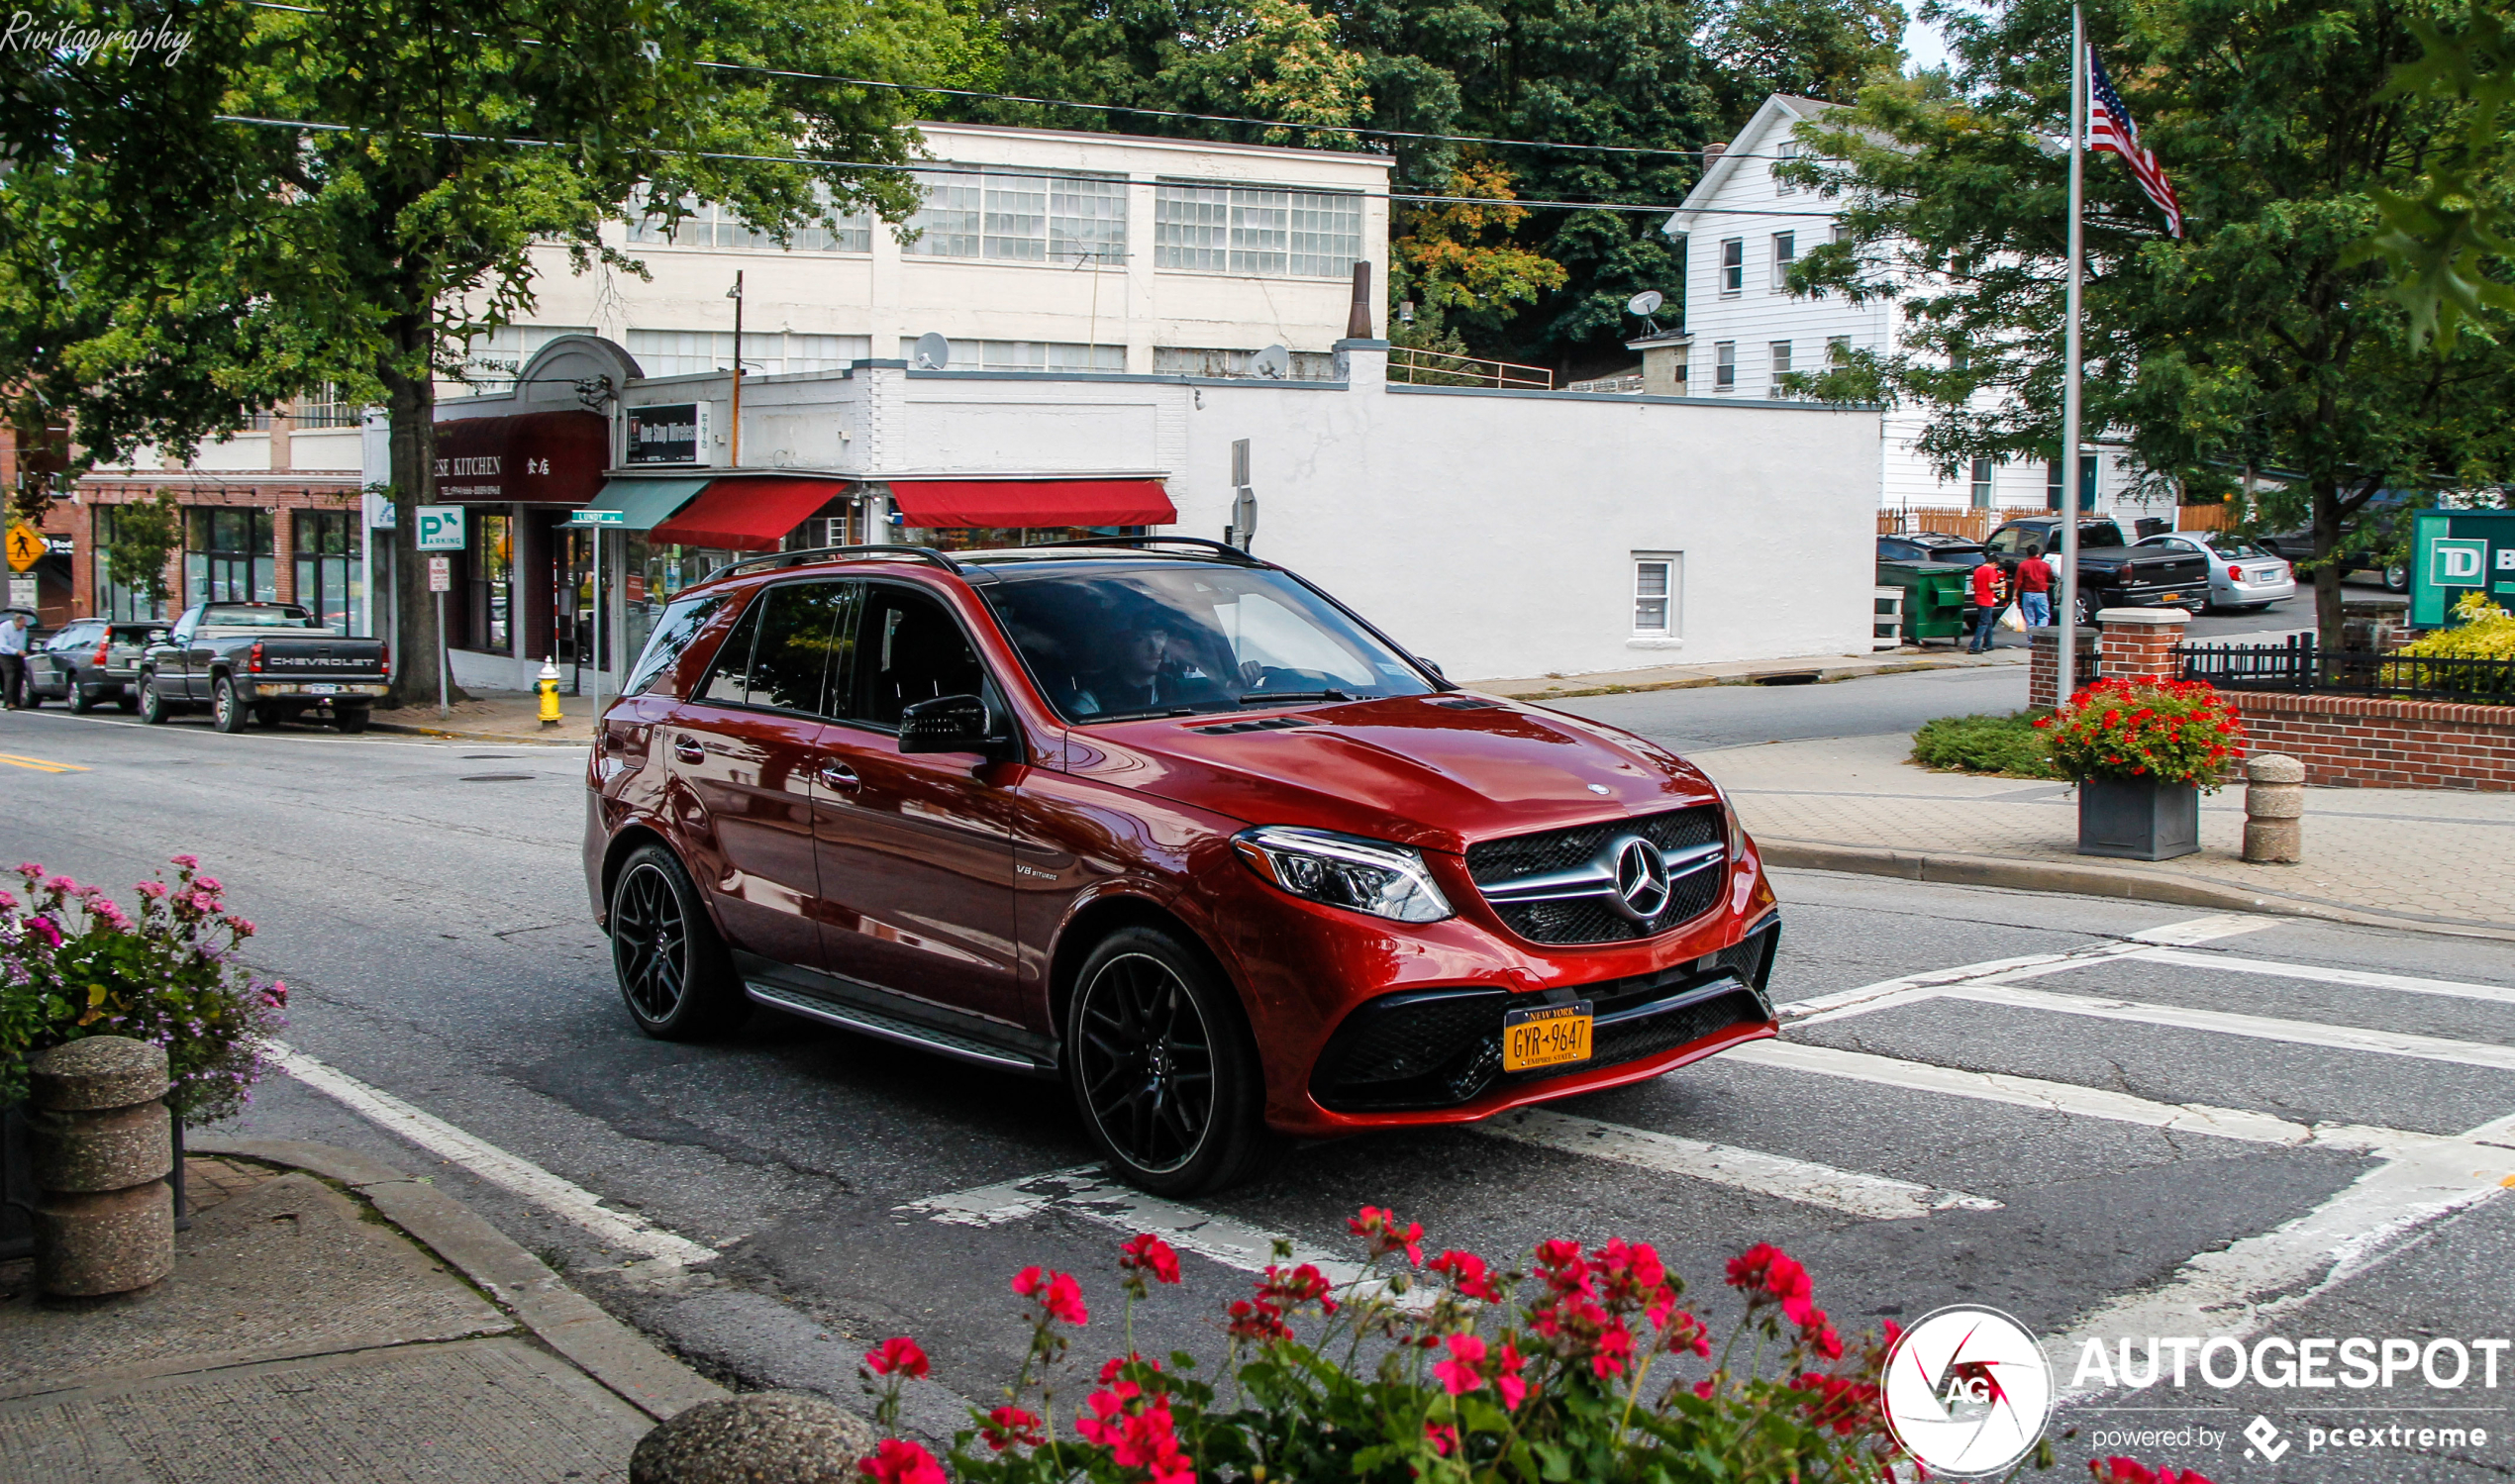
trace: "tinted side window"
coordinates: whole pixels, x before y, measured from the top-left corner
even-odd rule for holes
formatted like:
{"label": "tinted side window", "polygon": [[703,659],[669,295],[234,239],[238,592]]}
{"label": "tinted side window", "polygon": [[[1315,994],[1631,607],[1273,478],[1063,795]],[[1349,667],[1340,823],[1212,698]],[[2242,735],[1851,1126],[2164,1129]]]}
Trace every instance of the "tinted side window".
{"label": "tinted side window", "polygon": [[707,621],[726,602],[724,593],[712,593],[678,600],[668,605],[658,620],[646,648],[623,686],[624,696],[644,694],[675,664]]}
{"label": "tinted side window", "polygon": [[848,582],[786,583],[770,588],[758,608],[761,616],[749,678],[749,699],[752,705],[812,714],[825,714],[825,687],[831,687],[839,639],[846,633],[859,585]]}
{"label": "tinted side window", "polygon": [[954,617],[937,601],[919,592],[876,584],[867,591],[853,654],[857,676],[854,719],[883,727],[897,727],[902,710],[917,702],[945,696],[985,694],[986,670]]}
{"label": "tinted side window", "polygon": [[704,680],[691,696],[693,700],[747,705],[749,697],[749,679],[754,642],[765,603],[764,598],[750,605],[721,645]]}

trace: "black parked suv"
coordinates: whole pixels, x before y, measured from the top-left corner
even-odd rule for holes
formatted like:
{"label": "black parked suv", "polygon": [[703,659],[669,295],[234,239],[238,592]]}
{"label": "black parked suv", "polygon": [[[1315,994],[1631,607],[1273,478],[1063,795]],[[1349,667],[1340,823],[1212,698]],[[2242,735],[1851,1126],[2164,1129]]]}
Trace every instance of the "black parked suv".
{"label": "black parked suv", "polygon": [[[2209,558],[2197,553],[2162,553],[2153,548],[2133,549],[2116,523],[2110,519],[2082,518],[2078,525],[2077,620],[2087,624],[2101,608],[2187,605],[2197,609],[2207,601],[2210,588]],[[2061,516],[2015,520],[1994,531],[1986,544],[1992,557],[2009,570],[2028,553],[2058,557],[2062,539]]]}

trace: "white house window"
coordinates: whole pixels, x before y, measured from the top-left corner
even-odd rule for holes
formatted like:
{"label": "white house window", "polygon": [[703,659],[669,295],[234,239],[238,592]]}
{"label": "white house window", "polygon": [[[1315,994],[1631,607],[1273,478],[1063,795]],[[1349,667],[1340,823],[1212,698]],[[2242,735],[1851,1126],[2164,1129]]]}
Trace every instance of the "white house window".
{"label": "white house window", "polygon": [[1792,341],[1770,342],[1768,347],[1770,359],[1772,389],[1777,396],[1781,390],[1781,379],[1790,373],[1792,366]]}
{"label": "white house window", "polygon": [[[953,339],[948,371],[1121,372],[1126,370],[1124,346]],[[899,342],[901,358],[914,362],[915,338],[903,337]]]}
{"label": "white house window", "polygon": [[1850,336],[1834,336],[1827,339],[1827,360],[1829,365],[1840,366],[1849,364],[1851,359],[1852,342]]}
{"label": "white house window", "polygon": [[1714,345],[1714,390],[1721,391],[1735,390],[1736,382],[1736,346],[1734,342],[1721,342]]}
{"label": "white house window", "polygon": [[299,431],[326,429],[353,428],[360,426],[359,405],[345,399],[336,383],[326,382],[299,400],[292,417],[294,427]]}
{"label": "white house window", "polygon": [[1279,277],[1347,278],[1355,262],[1362,259],[1362,198],[1358,194],[1258,189],[1161,181],[1156,185],[1156,268]]}
{"label": "white house window", "polygon": [[925,203],[907,225],[921,234],[904,249],[914,255],[1038,262],[1118,261],[1125,255],[1125,180],[1101,177],[998,174],[972,170],[924,174]]}
{"label": "white house window", "polygon": [[1784,177],[1783,169],[1798,156],[1799,147],[1795,142],[1781,144],[1777,151],[1778,157],[1771,168],[1771,174],[1776,195],[1787,196],[1795,193],[1796,186]]}
{"label": "white house window", "polygon": [[1970,505],[1976,509],[1990,509],[1993,498],[1993,461],[1989,457],[1977,456],[1971,460],[1970,475]]}
{"label": "white house window", "polygon": [[1679,637],[1679,623],[1682,552],[1634,552],[1633,557],[1633,637],[1639,639],[1669,639]]}
{"label": "white house window", "polygon": [[[723,205],[688,196],[681,199],[688,214],[668,229],[659,215],[642,214],[629,220],[627,237],[630,244],[744,250],[779,250],[779,246],[769,235],[752,230]],[[870,251],[871,214],[862,210],[839,214],[836,229],[821,221],[795,231],[790,238],[790,250],[864,252]],[[815,185],[816,200],[825,211],[832,201],[827,186]]]}
{"label": "white house window", "polygon": [[1777,292],[1786,291],[1788,284],[1788,271],[1795,258],[1795,232],[1773,234],[1771,238],[1771,288]]}
{"label": "white house window", "polygon": [[1724,297],[1736,296],[1743,291],[1744,239],[1723,240],[1721,247],[1719,292]]}

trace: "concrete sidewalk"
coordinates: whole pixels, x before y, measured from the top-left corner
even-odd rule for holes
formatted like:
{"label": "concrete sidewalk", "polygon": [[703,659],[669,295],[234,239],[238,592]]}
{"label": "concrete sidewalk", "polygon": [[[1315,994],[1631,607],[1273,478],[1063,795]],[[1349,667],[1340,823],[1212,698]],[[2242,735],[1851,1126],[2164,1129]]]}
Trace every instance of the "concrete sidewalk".
{"label": "concrete sidewalk", "polygon": [[1938,669],[2028,664],[2030,649],[2020,641],[1981,654],[1967,654],[1958,646],[1922,648],[1912,647],[1859,654],[1823,655],[1689,665],[1662,665],[1619,671],[1461,681],[1465,687],[1478,692],[1534,701],[1728,684],[1823,683],[1871,675]]}
{"label": "concrete sidewalk", "polygon": [[0,1265],[0,1479],[27,1484],[344,1484],[402,1480],[452,1484],[626,1480],[632,1448],[656,1420],[725,1392],[666,1357],[562,1284],[546,1266],[433,1187],[351,1152],[318,1145],[195,1140],[228,1153],[193,1153],[185,1165],[195,1220],[176,1239],[175,1276],[149,1292],[103,1300],[46,1304],[33,1291],[30,1261]]}
{"label": "concrete sidewalk", "polygon": [[2242,861],[2243,787],[2239,784],[2202,798],[2200,853],[2164,863],[2126,861],[2076,855],[2076,792],[2072,783],[1930,771],[1910,762],[1911,736],[1893,735],[1769,743],[1686,754],[1728,789],[1770,863],[1957,882],[2114,896],[2239,910],[2277,912],[2515,938],[2515,877],[2489,866],[2515,848],[2515,795],[2343,788],[2307,790],[2304,861],[2295,865],[2254,865]]}
{"label": "concrete sidewalk", "polygon": [[540,701],[537,693],[482,691],[450,706],[448,715],[441,717],[434,701],[371,714],[370,729],[375,731],[507,744],[550,743],[583,746],[591,741],[595,717],[592,694],[559,696],[561,723],[545,727],[539,720]]}

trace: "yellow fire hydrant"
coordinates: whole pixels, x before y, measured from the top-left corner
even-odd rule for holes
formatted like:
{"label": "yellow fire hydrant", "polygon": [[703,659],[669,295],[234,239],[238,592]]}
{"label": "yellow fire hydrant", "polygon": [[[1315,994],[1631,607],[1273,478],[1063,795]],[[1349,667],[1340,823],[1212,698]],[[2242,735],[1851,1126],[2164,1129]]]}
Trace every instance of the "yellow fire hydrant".
{"label": "yellow fire hydrant", "polygon": [[539,723],[546,728],[558,726],[562,722],[558,694],[559,673],[554,664],[554,656],[547,657],[539,673],[536,688],[539,694]]}

